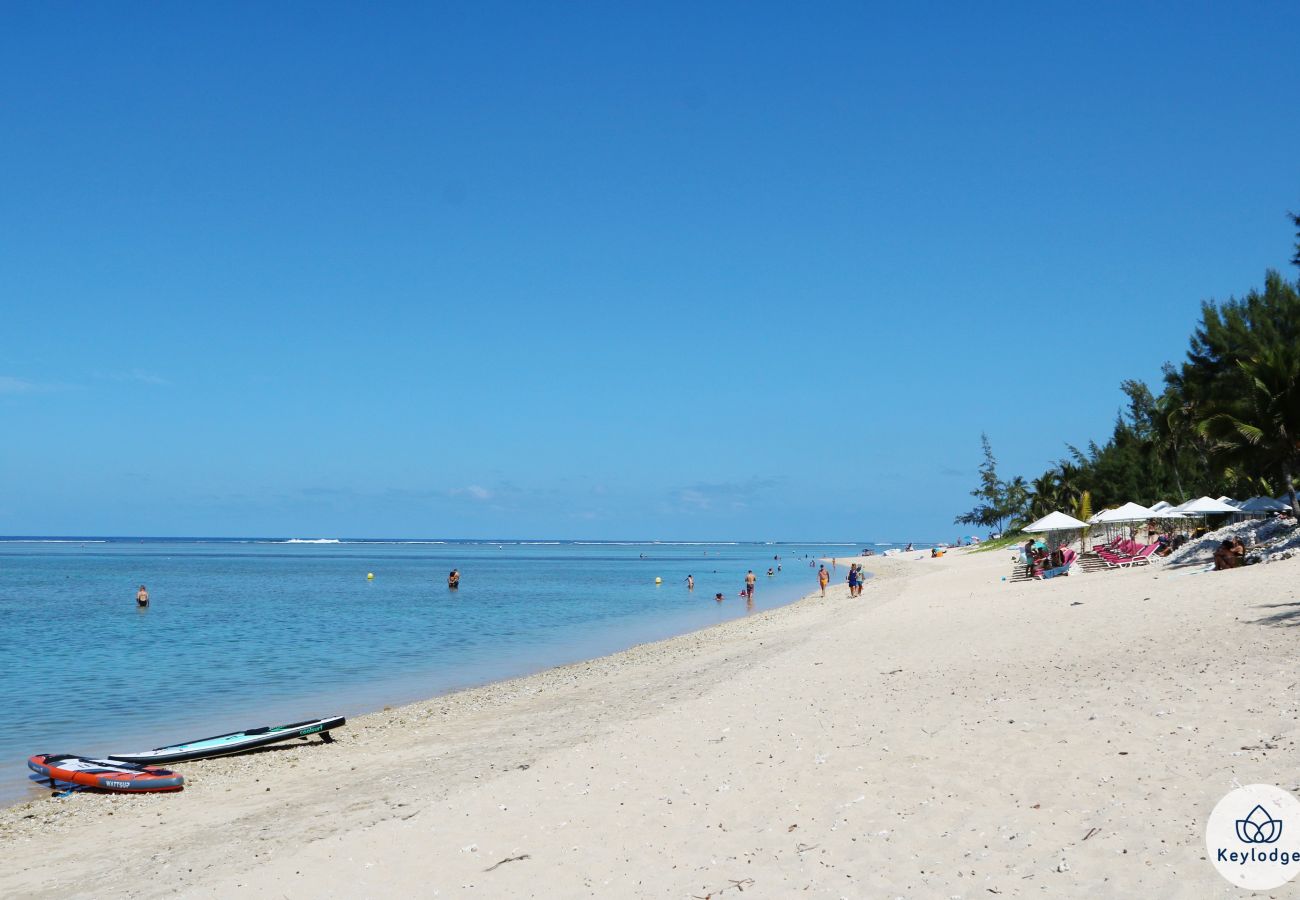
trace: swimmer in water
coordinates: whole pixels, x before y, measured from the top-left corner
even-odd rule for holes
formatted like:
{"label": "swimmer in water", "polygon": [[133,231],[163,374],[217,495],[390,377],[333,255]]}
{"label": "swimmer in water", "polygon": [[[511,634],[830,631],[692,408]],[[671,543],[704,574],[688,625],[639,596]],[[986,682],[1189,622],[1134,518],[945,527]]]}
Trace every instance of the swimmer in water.
{"label": "swimmer in water", "polygon": [[145,608],[149,606],[150,600],[146,586],[141,584],[137,592],[136,597],[138,607]]}
{"label": "swimmer in water", "polygon": [[719,603],[723,602],[723,595],[720,591],[715,594],[715,600]]}
{"label": "swimmer in water", "polygon": [[693,575],[687,575],[686,582],[689,591],[694,589],[694,584]]}
{"label": "swimmer in water", "polygon": [[459,589],[460,574],[457,569],[454,569],[449,573],[447,583],[449,589]]}

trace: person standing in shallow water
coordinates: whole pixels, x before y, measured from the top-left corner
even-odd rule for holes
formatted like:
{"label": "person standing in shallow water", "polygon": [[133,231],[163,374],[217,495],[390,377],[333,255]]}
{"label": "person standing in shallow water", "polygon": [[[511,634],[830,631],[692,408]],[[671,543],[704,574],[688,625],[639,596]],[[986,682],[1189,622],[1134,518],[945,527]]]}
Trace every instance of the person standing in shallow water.
{"label": "person standing in shallow water", "polygon": [[694,590],[694,582],[693,575],[688,575],[686,581],[687,586],[688,590]]}
{"label": "person standing in shallow water", "polygon": [[141,584],[137,592],[136,597],[138,607],[145,608],[149,606],[150,600],[146,586]]}
{"label": "person standing in shallow water", "polygon": [[458,589],[460,580],[460,574],[458,569],[454,569],[449,573],[448,580],[448,585],[449,589]]}
{"label": "person standing in shallow water", "polygon": [[756,576],[751,568],[747,573],[745,580],[745,590],[747,597],[747,599],[752,600],[756,582]]}

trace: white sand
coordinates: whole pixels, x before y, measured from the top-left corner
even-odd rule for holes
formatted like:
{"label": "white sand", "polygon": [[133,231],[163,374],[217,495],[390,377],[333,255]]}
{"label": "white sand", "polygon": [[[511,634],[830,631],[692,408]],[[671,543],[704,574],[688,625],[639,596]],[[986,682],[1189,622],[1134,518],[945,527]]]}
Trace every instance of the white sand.
{"label": "white sand", "polygon": [[915,561],[863,560],[878,575],[856,601],[836,579],[829,596],[610,657],[401,708],[350,723],[338,742],[180,766],[190,783],[181,795],[117,798],[84,794],[26,804],[0,812],[0,897],[23,897],[588,897],[748,897],[1236,897],[1204,859],[1203,828],[1210,809],[1233,785],[1262,781],[1295,790],[1296,682],[1300,559],[1199,576],[1154,567],[1021,583],[1002,582],[1009,554],[997,551]]}

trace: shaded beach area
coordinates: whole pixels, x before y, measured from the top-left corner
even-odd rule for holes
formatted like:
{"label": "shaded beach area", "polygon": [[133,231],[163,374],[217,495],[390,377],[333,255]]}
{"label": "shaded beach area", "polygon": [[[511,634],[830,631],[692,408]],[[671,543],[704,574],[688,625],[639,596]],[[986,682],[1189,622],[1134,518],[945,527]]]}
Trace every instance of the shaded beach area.
{"label": "shaded beach area", "polygon": [[74,796],[26,803],[0,812],[0,845],[10,862],[0,879],[5,897],[214,896],[257,893],[331,897],[444,896],[575,897],[750,896],[985,896],[1229,896],[1233,890],[1204,860],[1204,820],[1220,796],[1237,784],[1274,780],[1297,735],[1292,684],[1297,562],[1293,559],[1227,572],[1189,575],[1139,568],[1020,583],[1005,582],[1009,553],[958,551],[937,559],[862,559],[873,577],[857,600],[836,580],[826,596],[609,656],[394,709],[352,721],[333,746],[314,743],[189,765],[183,794],[149,797]]}

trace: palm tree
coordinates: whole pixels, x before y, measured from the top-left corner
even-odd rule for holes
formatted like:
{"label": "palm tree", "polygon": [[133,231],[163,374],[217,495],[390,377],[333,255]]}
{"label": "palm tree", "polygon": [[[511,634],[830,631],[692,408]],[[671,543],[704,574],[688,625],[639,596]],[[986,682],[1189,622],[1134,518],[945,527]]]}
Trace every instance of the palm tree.
{"label": "palm tree", "polygon": [[1004,518],[1010,519],[1012,527],[1032,521],[1025,518],[1030,502],[1030,489],[1028,484],[1022,476],[1015,476],[1011,481],[1003,483],[1003,491],[1004,505],[1002,510]]}
{"label": "palm tree", "polygon": [[1300,464],[1300,349],[1293,344],[1264,348],[1250,359],[1237,363],[1245,377],[1246,388],[1244,395],[1211,405],[1206,416],[1197,423],[1198,432],[1213,441],[1215,450],[1230,466],[1277,472],[1281,477],[1294,514],[1300,519],[1300,506],[1293,478]]}
{"label": "palm tree", "polygon": [[1179,457],[1185,446],[1189,444],[1195,436],[1190,405],[1184,402],[1181,394],[1173,390],[1168,390],[1156,401],[1157,413],[1155,421],[1154,448],[1156,456],[1172,473],[1179,502],[1188,500],[1183,488],[1179,466]]}
{"label": "palm tree", "polygon": [[1058,509],[1066,509],[1077,513],[1082,492],[1081,481],[1082,473],[1079,467],[1064,460],[1060,460],[1057,464],[1053,474],[1056,482],[1055,502]]}
{"label": "palm tree", "polygon": [[1057,508],[1058,491],[1058,484],[1054,470],[1049,470],[1038,477],[1030,484],[1030,501],[1027,516],[1030,520],[1036,520],[1049,514]]}

